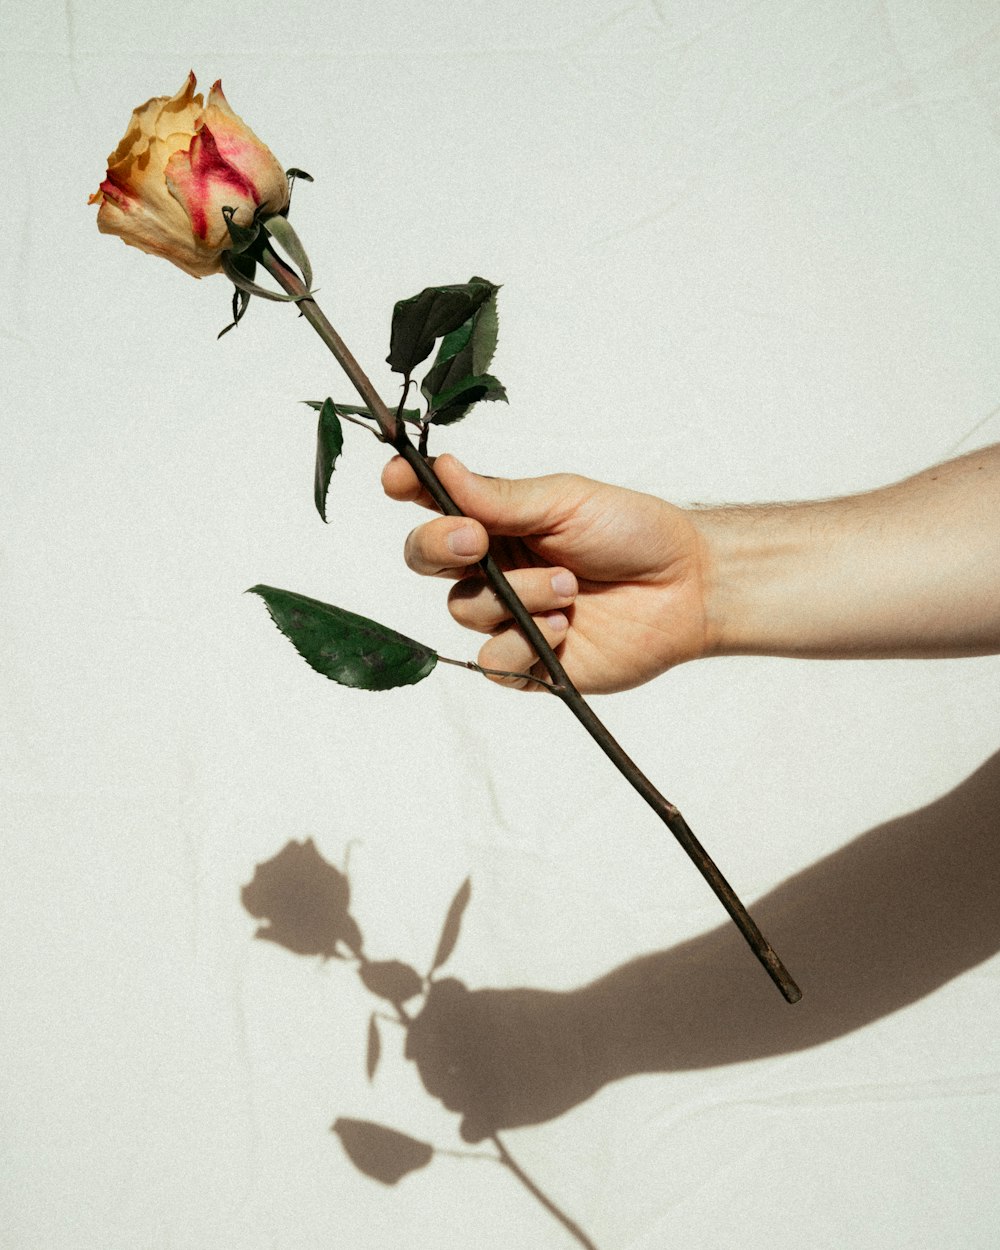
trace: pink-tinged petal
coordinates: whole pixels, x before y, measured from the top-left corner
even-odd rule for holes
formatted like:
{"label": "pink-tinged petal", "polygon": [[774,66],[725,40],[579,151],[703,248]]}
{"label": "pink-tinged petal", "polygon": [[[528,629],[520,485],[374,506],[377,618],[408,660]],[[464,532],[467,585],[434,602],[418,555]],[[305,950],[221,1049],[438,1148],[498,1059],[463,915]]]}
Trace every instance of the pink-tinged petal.
{"label": "pink-tinged petal", "polygon": [[228,231],[222,211],[223,207],[232,207],[238,224],[250,225],[257,207],[256,191],[239,170],[222,159],[211,131],[204,125],[192,142],[190,152],[176,152],[167,164],[166,184],[172,196],[187,212],[195,235],[210,246],[222,248],[228,240]]}
{"label": "pink-tinged petal", "polygon": [[218,150],[222,158],[241,173],[253,187],[257,204],[270,214],[280,212],[287,206],[289,198],[288,182],[282,166],[274,155],[232,109],[222,91],[221,81],[217,81],[211,89],[203,115],[204,125],[211,130]]}

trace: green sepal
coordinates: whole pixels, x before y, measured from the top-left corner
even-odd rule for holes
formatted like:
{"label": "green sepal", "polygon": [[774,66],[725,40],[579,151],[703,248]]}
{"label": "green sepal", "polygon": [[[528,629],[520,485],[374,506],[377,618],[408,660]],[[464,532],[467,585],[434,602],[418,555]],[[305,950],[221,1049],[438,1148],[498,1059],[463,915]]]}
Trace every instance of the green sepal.
{"label": "green sepal", "polygon": [[342,452],[344,442],[342,426],[332,400],[328,399],[321,404],[318,423],[314,486],[314,498],[316,507],[322,520],[327,523],[326,500],[330,482],[336,461]]}
{"label": "green sepal", "polygon": [[286,177],[291,180],[300,179],[309,182],[314,182],[313,176],[301,169],[294,167],[285,170]]}
{"label": "green sepal", "polygon": [[434,650],[370,619],[294,592],[257,584],[249,590],[263,599],[274,622],[310,666],[323,675],[343,685],[370,690],[383,690],[419,682],[435,668],[438,657]]}
{"label": "green sepal", "polygon": [[394,371],[409,377],[415,367],[429,355],[437,339],[459,329],[496,290],[494,285],[481,278],[468,283],[426,288],[415,296],[395,303],[392,320],[390,352],[386,359]]}
{"label": "green sepal", "polygon": [[256,242],[260,231],[260,224],[255,218],[250,227],[244,227],[234,220],[235,209],[229,206],[225,206],[221,209],[233,246],[229,250],[239,254],[245,251]]}
{"label": "green sepal", "polygon": [[311,287],[313,276],[311,265],[306,252],[297,234],[285,216],[273,215],[263,219],[261,225],[274,237],[290,259],[299,267],[306,288]]}
{"label": "green sepal", "polygon": [[[221,337],[237,326],[245,314],[251,297],[246,291],[234,286],[232,305],[233,320],[219,332],[217,339]],[[246,254],[229,255],[232,266],[248,281],[252,281],[256,270],[256,262],[253,257]]]}
{"label": "green sepal", "polygon": [[485,374],[477,377],[468,377],[440,394],[434,396],[428,416],[428,422],[438,425],[448,425],[464,417],[474,403],[482,401],[507,401],[507,394],[502,384],[493,375]]}
{"label": "green sepal", "polygon": [[312,297],[313,292],[309,291],[302,295],[293,295],[271,291],[247,279],[237,266],[238,257],[228,250],[222,253],[221,260],[223,270],[235,286],[249,294],[254,295],[277,302],[295,302]]}

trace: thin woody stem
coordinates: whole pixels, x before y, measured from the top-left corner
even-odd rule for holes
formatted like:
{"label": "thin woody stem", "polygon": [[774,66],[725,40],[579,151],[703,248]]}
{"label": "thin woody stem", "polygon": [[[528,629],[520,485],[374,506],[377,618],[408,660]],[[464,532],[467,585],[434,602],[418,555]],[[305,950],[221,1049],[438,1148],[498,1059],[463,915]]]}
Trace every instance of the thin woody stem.
{"label": "thin woody stem", "polygon": [[467,669],[483,675],[514,679],[538,684],[554,693],[558,693],[559,689],[554,683],[526,672],[516,672],[485,667],[474,662],[449,658],[439,654],[437,658],[439,662]]}
{"label": "thin woody stem", "polygon": [[[491,554],[479,563],[483,573],[538,656],[553,682],[553,692],[564,702],[620,772],[670,830],[730,916],[762,966],[790,1004],[801,999],[801,991],[736,894],[680,813],[656,788],[612,736],[571,681],[561,663]],[[267,248],[259,260],[287,293],[296,297],[297,307],[329,348],[368,407],[388,441],[413,469],[419,481],[445,515],[464,516],[447,492],[430,464],[410,440],[402,421],[397,419],[382,401],[372,383],[306,289],[300,277]]]}

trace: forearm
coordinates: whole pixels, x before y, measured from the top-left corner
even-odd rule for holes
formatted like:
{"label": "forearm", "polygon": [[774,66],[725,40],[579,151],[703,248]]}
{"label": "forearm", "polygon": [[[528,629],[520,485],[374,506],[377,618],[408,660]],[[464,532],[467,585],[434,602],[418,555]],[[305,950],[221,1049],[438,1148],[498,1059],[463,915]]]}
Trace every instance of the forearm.
{"label": "forearm", "polygon": [[809,657],[923,657],[976,655],[1000,652],[1000,444],[943,464],[892,486],[861,495],[816,502],[695,510],[690,513],[700,535],[709,654],[760,654]]}

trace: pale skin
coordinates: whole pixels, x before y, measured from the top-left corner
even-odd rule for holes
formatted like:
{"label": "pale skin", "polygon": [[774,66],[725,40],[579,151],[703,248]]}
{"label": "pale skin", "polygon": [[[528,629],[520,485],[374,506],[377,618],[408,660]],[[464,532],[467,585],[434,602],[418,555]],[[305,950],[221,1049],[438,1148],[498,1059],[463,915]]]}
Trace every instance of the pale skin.
{"label": "pale skin", "polygon": [[[483,667],[544,677],[544,669],[475,565],[490,548],[582,694],[632,689],[685,661],[719,655],[762,655],[819,658],[958,657],[1000,653],[1000,444],[941,464],[893,485],[859,495],[805,503],[682,508],[650,495],[569,474],[515,480],[478,476],[447,454],[436,459],[434,469],[465,517],[437,517],[410,532],[405,549],[406,564],[420,574],[452,579],[448,608],[459,623],[488,637],[477,658]],[[391,498],[434,508],[405,461],[396,456],[385,467],[382,486]],[[503,679],[506,684],[542,689],[526,679]]]}

